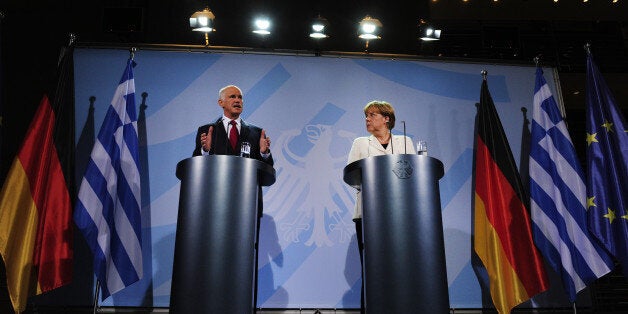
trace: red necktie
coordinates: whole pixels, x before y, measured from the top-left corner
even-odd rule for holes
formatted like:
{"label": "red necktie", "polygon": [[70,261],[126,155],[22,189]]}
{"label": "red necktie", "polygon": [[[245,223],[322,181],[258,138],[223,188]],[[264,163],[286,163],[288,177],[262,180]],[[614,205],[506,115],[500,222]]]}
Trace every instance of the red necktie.
{"label": "red necktie", "polygon": [[231,120],[229,123],[231,126],[229,137],[229,139],[231,146],[234,152],[236,150],[238,139],[238,135],[237,124],[235,120]]}

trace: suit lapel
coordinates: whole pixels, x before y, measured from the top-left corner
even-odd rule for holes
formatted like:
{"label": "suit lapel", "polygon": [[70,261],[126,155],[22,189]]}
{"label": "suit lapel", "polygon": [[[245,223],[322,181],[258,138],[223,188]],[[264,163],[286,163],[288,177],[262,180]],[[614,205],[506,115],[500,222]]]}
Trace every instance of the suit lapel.
{"label": "suit lapel", "polygon": [[215,134],[213,140],[217,143],[213,144],[214,149],[215,153],[221,155],[226,154],[230,154],[231,150],[228,140],[227,133],[221,118],[217,119],[214,124],[214,130]]}
{"label": "suit lapel", "polygon": [[[244,121],[245,120],[241,120],[241,125],[239,139],[239,144],[243,141],[248,141],[248,137],[250,132],[250,128],[249,127]],[[251,144],[253,143],[248,143]]]}
{"label": "suit lapel", "polygon": [[369,140],[369,141],[371,148],[375,150],[384,154],[386,153],[386,149],[382,146],[374,135],[370,135]]}

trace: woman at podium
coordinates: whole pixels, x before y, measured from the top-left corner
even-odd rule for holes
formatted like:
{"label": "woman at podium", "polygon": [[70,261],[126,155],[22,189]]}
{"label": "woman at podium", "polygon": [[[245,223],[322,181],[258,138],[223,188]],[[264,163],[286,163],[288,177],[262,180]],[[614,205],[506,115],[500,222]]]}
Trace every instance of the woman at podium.
{"label": "woman at podium", "polygon": [[[366,104],[364,110],[366,131],[371,135],[356,138],[353,142],[348,159],[348,164],[367,157],[374,156],[392,154],[416,154],[412,140],[404,135],[393,135],[391,131],[395,125],[395,112],[393,107],[390,103],[379,100],[373,100]],[[355,224],[356,232],[361,264],[363,268],[363,248],[364,246],[362,234],[362,200],[360,191],[357,191],[353,220]],[[364,297],[362,290],[361,297],[361,311],[364,312]],[[365,287],[363,282],[362,289]]]}

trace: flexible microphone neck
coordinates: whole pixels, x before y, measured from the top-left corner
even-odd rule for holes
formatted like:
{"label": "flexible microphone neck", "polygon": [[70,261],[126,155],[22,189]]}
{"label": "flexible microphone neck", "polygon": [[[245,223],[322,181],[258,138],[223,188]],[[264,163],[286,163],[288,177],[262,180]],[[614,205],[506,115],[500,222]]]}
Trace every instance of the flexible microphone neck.
{"label": "flexible microphone neck", "polygon": [[405,121],[401,121],[403,125],[403,129],[404,143],[404,154],[407,154],[407,144],[406,129],[406,125]]}
{"label": "flexible microphone neck", "polygon": [[389,128],[389,139],[391,147],[391,153],[394,154],[394,151],[393,136],[392,132]]}

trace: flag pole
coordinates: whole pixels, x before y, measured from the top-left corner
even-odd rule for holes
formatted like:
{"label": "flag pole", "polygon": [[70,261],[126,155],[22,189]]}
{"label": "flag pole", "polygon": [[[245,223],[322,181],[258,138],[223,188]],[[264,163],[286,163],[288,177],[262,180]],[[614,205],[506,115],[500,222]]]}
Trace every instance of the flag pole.
{"label": "flag pole", "polygon": [[100,287],[100,283],[98,279],[96,281],[96,285],[95,290],[94,297],[93,314],[96,314],[99,306],[98,303],[98,298]]}

